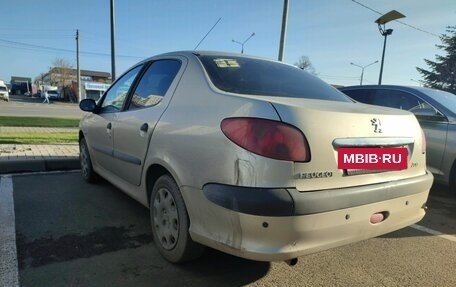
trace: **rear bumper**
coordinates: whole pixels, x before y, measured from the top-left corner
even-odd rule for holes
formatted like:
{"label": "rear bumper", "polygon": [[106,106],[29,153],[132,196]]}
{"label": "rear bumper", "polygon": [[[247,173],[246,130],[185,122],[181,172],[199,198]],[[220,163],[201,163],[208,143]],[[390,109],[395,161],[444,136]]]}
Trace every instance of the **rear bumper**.
{"label": "rear bumper", "polygon": [[[414,179],[380,184],[364,187],[334,190],[328,191],[305,192],[298,195],[288,192],[294,203],[300,202],[294,206],[294,215],[258,215],[244,213],[236,209],[243,208],[243,204],[233,204],[231,208],[223,207],[208,200],[201,190],[183,191],[187,195],[191,192],[192,196],[184,196],[187,204],[191,222],[190,234],[195,241],[230,254],[249,259],[263,261],[272,261],[285,260],[374,237],[397,230],[417,222],[425,215],[425,206],[432,183],[432,174],[427,174]],[[382,212],[389,215],[382,222],[375,224],[370,223],[371,214]],[[374,192],[387,194],[388,196],[372,196]],[[369,196],[363,196],[362,189],[366,192]],[[340,193],[340,197],[334,194],[336,191]],[[374,202],[366,198],[373,197]],[[309,204],[303,204],[307,198]],[[265,206],[260,200],[259,205]]]}
{"label": "rear bumper", "polygon": [[314,214],[359,206],[415,194],[425,189],[429,190],[432,184],[432,175],[429,173],[425,175],[407,179],[379,184],[352,187],[340,189],[334,189],[309,192],[300,192],[293,188],[260,188],[244,187],[216,184],[206,184],[203,188],[204,194],[208,200],[222,207],[235,211],[247,214],[265,216],[281,216],[304,215]]}

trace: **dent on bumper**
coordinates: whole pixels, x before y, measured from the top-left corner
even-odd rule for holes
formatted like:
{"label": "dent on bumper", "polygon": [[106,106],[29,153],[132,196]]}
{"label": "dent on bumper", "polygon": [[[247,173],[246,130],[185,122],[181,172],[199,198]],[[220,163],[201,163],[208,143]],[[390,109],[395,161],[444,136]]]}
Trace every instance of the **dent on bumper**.
{"label": "dent on bumper", "polygon": [[263,188],[243,187],[211,183],[207,184],[203,187],[203,193],[208,200],[220,206],[234,211],[252,215],[265,216],[281,216],[304,215],[314,214],[359,206],[411,195],[430,189],[433,181],[433,177],[431,173],[426,173],[425,175],[402,180],[376,184],[339,189],[322,190],[313,192],[300,192],[293,188]]}
{"label": "dent on bumper", "polygon": [[[321,251],[382,235],[416,223],[425,215],[424,205],[427,199],[429,190],[421,190],[421,192],[411,195],[360,206],[315,214],[283,217],[273,216],[258,216],[236,212],[213,205],[212,207],[207,206],[200,216],[211,214],[211,217],[200,217],[205,219],[204,225],[194,226],[194,230],[190,231],[193,239],[203,244],[233,255],[249,259],[263,261],[274,261],[285,260]],[[370,222],[371,215],[380,212],[386,212],[390,215],[382,222],[375,224]]]}
{"label": "dent on bumper", "polygon": [[287,189],[259,188],[244,187],[216,184],[206,184],[203,188],[203,192],[207,199],[218,205],[234,211],[248,214],[264,216],[290,216],[294,214],[294,202]]}

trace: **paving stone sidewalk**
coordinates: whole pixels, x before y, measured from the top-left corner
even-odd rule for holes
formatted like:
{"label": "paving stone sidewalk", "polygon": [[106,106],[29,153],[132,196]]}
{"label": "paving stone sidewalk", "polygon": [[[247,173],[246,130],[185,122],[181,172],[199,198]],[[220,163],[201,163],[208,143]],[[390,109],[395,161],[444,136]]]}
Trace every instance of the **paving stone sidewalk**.
{"label": "paving stone sidewalk", "polygon": [[78,132],[78,128],[58,128],[38,127],[10,127],[0,126],[0,133],[11,133],[16,132],[27,133],[27,132],[31,133],[35,132],[40,133],[47,133],[66,132],[73,132],[77,133]]}
{"label": "paving stone sidewalk", "polygon": [[[79,147],[76,142],[71,144],[37,144],[33,145],[27,144],[0,144],[0,174],[22,172],[78,169],[79,167]],[[77,133],[78,128],[50,128],[28,127],[0,127],[0,133],[24,132],[27,133],[40,132],[45,133],[68,132],[73,132]]]}
{"label": "paving stone sidewalk", "polygon": [[0,174],[10,173],[64,170],[79,169],[79,149],[78,144],[27,145],[11,144],[6,145],[0,145]]}
{"label": "paving stone sidewalk", "polygon": [[9,144],[7,145],[0,145],[0,161],[22,160],[25,159],[33,160],[37,159],[62,158],[79,157],[79,149],[78,144],[45,144],[41,145],[17,144]]}

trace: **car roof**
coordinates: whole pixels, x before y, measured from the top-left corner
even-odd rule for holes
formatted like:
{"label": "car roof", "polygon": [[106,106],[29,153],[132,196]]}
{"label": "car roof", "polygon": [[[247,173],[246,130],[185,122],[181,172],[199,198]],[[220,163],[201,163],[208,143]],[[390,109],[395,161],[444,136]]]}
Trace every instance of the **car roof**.
{"label": "car roof", "polygon": [[[222,51],[206,50],[183,50],[181,51],[177,51],[164,53],[153,56],[146,59],[140,62],[141,63],[146,62],[152,60],[156,58],[160,58],[170,56],[183,56],[190,59],[196,56],[207,56],[230,57],[241,57],[255,59],[270,61],[274,62],[278,62],[277,60],[268,58],[262,57],[246,54],[227,52]],[[285,64],[289,65],[283,62],[279,62]]]}

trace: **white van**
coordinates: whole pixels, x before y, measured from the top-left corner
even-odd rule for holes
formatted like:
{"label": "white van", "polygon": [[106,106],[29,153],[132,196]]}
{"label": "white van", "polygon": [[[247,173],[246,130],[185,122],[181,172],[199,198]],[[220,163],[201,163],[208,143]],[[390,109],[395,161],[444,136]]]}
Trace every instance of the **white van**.
{"label": "white van", "polygon": [[0,80],[0,98],[4,100],[9,101],[9,92],[8,88],[5,84],[3,80]]}

